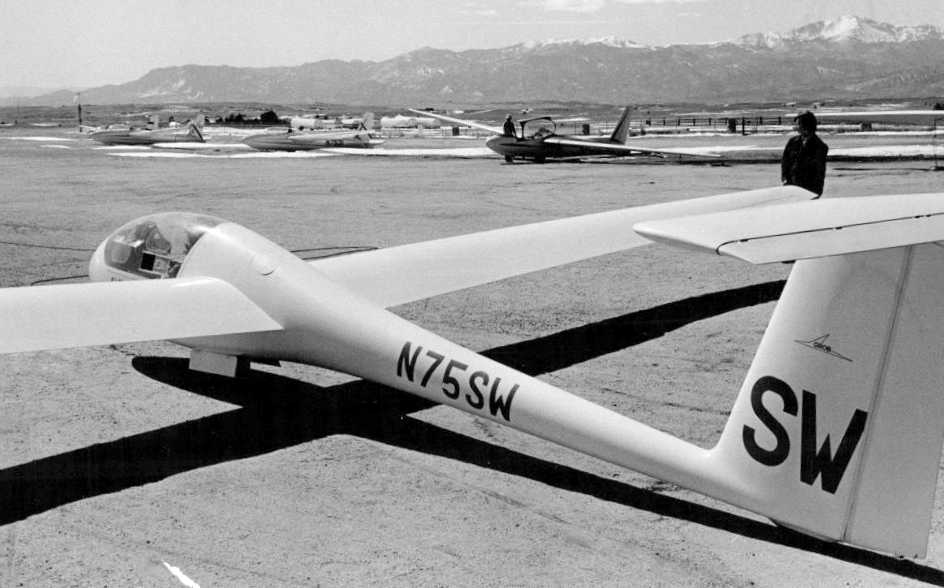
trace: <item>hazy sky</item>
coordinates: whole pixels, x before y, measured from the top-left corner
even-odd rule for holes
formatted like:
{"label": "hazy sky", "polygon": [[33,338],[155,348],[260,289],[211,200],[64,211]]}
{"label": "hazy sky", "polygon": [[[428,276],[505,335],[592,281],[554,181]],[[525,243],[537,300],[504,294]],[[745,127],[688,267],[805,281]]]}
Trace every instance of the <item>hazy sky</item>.
{"label": "hazy sky", "polygon": [[0,0],[0,86],[85,87],[132,81],[157,67],[191,64],[247,66],[291,66],[327,58],[381,60],[424,46],[457,50],[506,46],[525,41],[613,36],[651,45],[721,41],[756,32],[782,32],[816,21],[852,14],[900,25],[932,24],[944,28],[944,0],[408,0],[400,3],[365,0],[270,0],[263,2],[248,0]]}

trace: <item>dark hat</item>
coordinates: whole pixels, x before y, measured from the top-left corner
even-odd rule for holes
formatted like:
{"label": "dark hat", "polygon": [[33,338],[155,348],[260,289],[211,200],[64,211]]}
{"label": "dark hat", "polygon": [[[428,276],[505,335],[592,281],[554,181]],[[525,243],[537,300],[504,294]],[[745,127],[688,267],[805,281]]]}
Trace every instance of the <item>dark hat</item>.
{"label": "dark hat", "polygon": [[795,119],[796,122],[799,127],[804,128],[815,131],[817,127],[817,120],[814,114],[809,111],[803,113],[798,115]]}

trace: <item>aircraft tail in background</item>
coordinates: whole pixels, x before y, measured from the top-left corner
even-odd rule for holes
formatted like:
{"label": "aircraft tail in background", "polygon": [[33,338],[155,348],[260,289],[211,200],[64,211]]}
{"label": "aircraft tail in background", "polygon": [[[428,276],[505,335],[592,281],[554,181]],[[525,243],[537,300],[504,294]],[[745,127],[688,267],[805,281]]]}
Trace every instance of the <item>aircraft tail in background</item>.
{"label": "aircraft tail in background", "polygon": [[624,109],[620,119],[610,137],[611,141],[623,144],[625,143],[629,135],[630,127],[630,114],[633,109],[631,106],[626,106]]}
{"label": "aircraft tail in background", "polygon": [[[201,129],[202,125],[198,125],[196,121],[191,121],[188,125],[188,131],[187,136],[191,138],[194,142],[204,142],[204,137],[200,129]],[[201,119],[204,117],[201,116],[197,119]]]}

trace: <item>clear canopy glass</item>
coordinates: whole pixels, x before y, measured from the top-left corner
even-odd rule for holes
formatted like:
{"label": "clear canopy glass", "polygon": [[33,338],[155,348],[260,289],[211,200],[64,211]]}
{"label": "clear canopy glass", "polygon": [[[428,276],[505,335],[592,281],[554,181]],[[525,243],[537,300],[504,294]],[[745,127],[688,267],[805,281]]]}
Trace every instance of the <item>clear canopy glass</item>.
{"label": "clear canopy glass", "polygon": [[550,117],[540,117],[521,121],[523,137],[540,139],[552,135],[556,133],[556,124]]}
{"label": "clear canopy glass", "polygon": [[179,212],[172,212],[149,215],[135,220],[121,227],[107,239],[104,250],[104,263],[115,270],[146,278],[170,278],[175,277],[188,253],[197,241],[209,230],[226,221],[212,216]]}

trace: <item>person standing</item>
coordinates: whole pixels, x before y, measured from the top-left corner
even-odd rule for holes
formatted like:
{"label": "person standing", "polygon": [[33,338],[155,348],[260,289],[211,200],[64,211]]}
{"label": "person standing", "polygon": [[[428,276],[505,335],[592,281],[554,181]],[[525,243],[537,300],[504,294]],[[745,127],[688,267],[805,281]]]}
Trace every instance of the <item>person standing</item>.
{"label": "person standing", "polygon": [[511,137],[516,137],[516,132],[515,123],[513,119],[511,114],[508,114],[504,122],[503,126],[503,130],[504,136]]}
{"label": "person standing", "polygon": [[784,150],[781,163],[781,178],[782,184],[799,186],[821,196],[824,185],[828,147],[816,134],[817,122],[815,115],[808,111],[799,115],[795,118],[798,134],[789,140]]}

